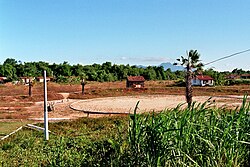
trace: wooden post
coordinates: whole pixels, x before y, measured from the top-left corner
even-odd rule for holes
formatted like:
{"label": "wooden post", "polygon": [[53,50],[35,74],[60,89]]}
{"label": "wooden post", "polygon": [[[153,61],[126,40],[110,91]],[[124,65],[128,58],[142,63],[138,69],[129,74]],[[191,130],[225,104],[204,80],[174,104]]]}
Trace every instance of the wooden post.
{"label": "wooden post", "polygon": [[30,79],[29,80],[29,97],[33,96],[32,95],[32,87],[33,85]]}
{"label": "wooden post", "polygon": [[84,90],[85,84],[86,84],[84,79],[83,78],[81,83],[82,87],[82,95],[84,95]]}
{"label": "wooden post", "polygon": [[48,114],[47,99],[47,87],[46,74],[46,70],[44,70],[44,132],[45,140],[49,140],[48,124]]}

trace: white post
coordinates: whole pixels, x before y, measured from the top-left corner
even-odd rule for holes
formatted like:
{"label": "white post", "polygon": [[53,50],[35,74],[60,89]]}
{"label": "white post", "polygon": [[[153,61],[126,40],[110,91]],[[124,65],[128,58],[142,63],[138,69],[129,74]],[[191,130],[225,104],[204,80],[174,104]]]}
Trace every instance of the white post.
{"label": "white post", "polygon": [[47,87],[46,74],[46,70],[44,70],[44,130],[45,140],[49,140],[48,124],[48,115],[47,100]]}

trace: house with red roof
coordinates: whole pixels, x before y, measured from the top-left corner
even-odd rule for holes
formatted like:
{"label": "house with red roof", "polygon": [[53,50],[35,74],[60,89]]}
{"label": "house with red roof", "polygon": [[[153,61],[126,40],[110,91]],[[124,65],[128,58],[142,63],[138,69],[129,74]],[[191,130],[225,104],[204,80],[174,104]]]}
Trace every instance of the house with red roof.
{"label": "house with red roof", "polygon": [[224,77],[227,79],[240,79],[240,75],[235,74],[231,74]]}
{"label": "house with red roof", "polygon": [[127,77],[126,86],[128,88],[144,88],[144,84],[145,80],[143,76],[129,76]]}
{"label": "house with red roof", "polygon": [[192,85],[197,86],[213,86],[214,84],[214,79],[212,77],[205,75],[197,75],[193,77],[192,80]]}
{"label": "house with red roof", "polygon": [[243,79],[250,79],[250,74],[229,74],[231,75],[227,75],[225,78],[230,80]]}
{"label": "house with red roof", "polygon": [[250,79],[250,74],[241,74],[240,78],[243,79]]}

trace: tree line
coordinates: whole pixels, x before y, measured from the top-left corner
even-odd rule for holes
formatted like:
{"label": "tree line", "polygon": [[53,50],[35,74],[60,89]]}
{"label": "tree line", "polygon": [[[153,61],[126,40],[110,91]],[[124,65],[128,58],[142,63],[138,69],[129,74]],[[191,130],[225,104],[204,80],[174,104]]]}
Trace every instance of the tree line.
{"label": "tree line", "polygon": [[110,62],[106,62],[102,64],[82,65],[81,64],[71,65],[66,61],[62,63],[58,64],[55,63],[51,64],[42,61],[36,62],[25,62],[17,61],[11,58],[7,58],[0,66],[0,76],[4,76],[7,77],[8,81],[13,81],[18,80],[19,77],[38,77],[43,76],[43,71],[46,70],[47,72],[47,76],[52,77],[59,82],[67,82],[70,78],[79,79],[85,79],[91,81],[98,81],[102,82],[109,81],[117,81],[126,79],[127,76],[137,76],[142,75],[147,80],[171,80],[182,79],[185,75],[183,71],[177,71],[173,72],[169,69],[165,70],[162,66],[149,66],[144,68],[135,66],[135,65],[130,66],[129,64],[125,65],[121,65],[113,64]]}
{"label": "tree line", "polygon": [[[62,63],[58,64],[55,63],[51,64],[42,61],[36,62],[24,62],[18,61],[12,58],[7,58],[0,66],[0,76],[8,77],[7,78],[8,81],[15,81],[22,77],[38,77],[43,76],[43,71],[46,70],[49,77],[53,77],[56,82],[78,82],[83,78],[90,81],[97,81],[101,82],[112,81],[120,81],[126,79],[127,76],[136,76],[141,75],[147,80],[184,80],[185,76],[185,71],[171,71],[171,69],[164,70],[163,66],[149,66],[144,68],[133,65],[121,65],[113,64],[110,62],[106,62],[102,64],[82,65],[81,64],[71,65],[66,61]],[[235,69],[231,72],[219,72],[212,69],[203,70],[203,75],[209,75],[215,79],[216,85],[224,85],[226,81],[225,76],[233,73],[238,74],[250,73],[250,71],[245,71],[241,69]]]}

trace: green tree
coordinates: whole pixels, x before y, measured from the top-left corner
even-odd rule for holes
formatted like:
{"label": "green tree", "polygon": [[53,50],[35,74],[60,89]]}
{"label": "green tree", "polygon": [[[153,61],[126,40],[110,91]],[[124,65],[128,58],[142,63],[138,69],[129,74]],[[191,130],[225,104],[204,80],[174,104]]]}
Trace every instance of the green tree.
{"label": "green tree", "polygon": [[157,75],[157,79],[162,80],[166,80],[167,79],[165,71],[164,72],[164,67],[162,66],[157,66],[159,67],[155,67],[155,70]]}
{"label": "green tree", "polygon": [[7,58],[4,62],[3,65],[9,64],[10,65],[14,67],[17,65],[17,61],[15,59],[11,58]]}
{"label": "green tree", "polygon": [[92,69],[88,71],[87,74],[87,78],[91,81],[97,81],[98,80],[98,76],[97,72],[93,69]]}
{"label": "green tree", "polygon": [[107,62],[103,63],[101,67],[102,67],[102,68],[106,73],[110,73],[112,70],[112,63],[110,62]]}
{"label": "green tree", "polygon": [[35,63],[29,62],[26,63],[24,63],[24,69],[23,76],[27,77],[25,76],[29,77],[34,76],[32,77],[37,76],[37,69]]}
{"label": "green tree", "polygon": [[131,66],[131,68],[129,68],[128,75],[135,76],[139,76],[140,74],[139,68],[135,66]]}
{"label": "green tree", "polygon": [[6,78],[10,81],[16,80],[17,78],[16,72],[17,62],[16,60],[11,58],[7,58],[4,62],[2,68],[2,75],[8,77]]}
{"label": "green tree", "polygon": [[172,69],[168,68],[165,72],[166,79],[169,80],[176,80],[177,78],[175,73],[170,70]]}
{"label": "green tree", "polygon": [[17,79],[16,72],[16,68],[10,64],[4,64],[3,67],[3,76],[6,76],[7,78],[7,80],[12,81]]}
{"label": "green tree", "polygon": [[178,70],[174,72],[175,75],[177,79],[184,79],[185,77],[185,72],[183,71]]}
{"label": "green tree", "polygon": [[[199,57],[200,59],[200,55],[197,50],[189,50],[191,51],[187,52],[187,56],[186,58],[182,56],[181,55],[181,59],[177,59],[181,64],[181,65],[185,66],[186,70],[186,75],[185,79],[186,85],[186,100],[188,104],[189,108],[192,102],[192,83],[191,83],[193,72],[194,69],[199,70],[203,65],[204,64],[200,63]],[[177,65],[176,63],[175,65]]]}
{"label": "green tree", "polygon": [[16,72],[17,76],[20,77],[24,76],[23,73],[24,75],[25,68],[24,64],[21,63],[19,64],[18,65],[16,68],[17,71]]}
{"label": "green tree", "polygon": [[157,75],[155,70],[152,66],[148,66],[144,71],[143,75],[146,80],[156,80],[157,79]]}
{"label": "green tree", "polygon": [[55,71],[55,75],[57,76],[61,76],[59,75],[64,76],[71,76],[71,66],[67,63],[69,62],[64,61],[63,63],[56,66]]}
{"label": "green tree", "polygon": [[3,65],[0,64],[0,76],[4,76],[4,69]]}
{"label": "green tree", "polygon": [[43,75],[45,69],[47,73],[47,76],[52,76],[52,71],[49,67],[49,63],[41,61],[35,63],[36,69],[37,69],[36,76],[43,76]]}
{"label": "green tree", "polygon": [[83,74],[84,73],[84,69],[82,65],[78,64],[77,65],[73,65],[71,69],[72,71],[72,75],[77,76],[79,76]]}
{"label": "green tree", "polygon": [[234,74],[238,74],[238,75],[246,73],[245,72],[245,71],[241,69],[237,69],[237,68],[233,70],[232,73]]}

